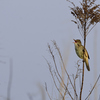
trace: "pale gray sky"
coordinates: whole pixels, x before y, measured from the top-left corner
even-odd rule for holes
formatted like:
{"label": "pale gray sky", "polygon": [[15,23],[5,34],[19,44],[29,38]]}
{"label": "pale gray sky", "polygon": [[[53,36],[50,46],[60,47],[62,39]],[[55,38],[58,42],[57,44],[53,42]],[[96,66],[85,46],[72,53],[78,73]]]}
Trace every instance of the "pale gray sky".
{"label": "pale gray sky", "polygon": [[[54,85],[51,78],[46,61],[44,60],[43,56],[49,60],[51,61],[51,59],[50,55],[48,51],[47,44],[48,43],[52,44],[51,40],[55,40],[57,43],[63,55],[66,49],[66,53],[67,51],[66,47],[67,48],[69,48],[68,44],[70,43],[70,55],[67,66],[70,74],[74,73],[73,66],[75,70],[75,63],[80,59],[76,56],[73,43],[73,37],[74,39],[78,38],[82,39],[82,38],[77,29],[76,25],[72,22],[70,21],[75,18],[70,14],[70,10],[68,6],[73,6],[65,0],[0,0],[0,54],[0,60],[6,62],[6,64],[2,63],[0,63],[0,99],[3,100],[7,97],[7,89],[9,73],[9,59],[12,58],[13,60],[13,78],[11,92],[11,100],[29,100],[27,93],[30,93],[34,95],[34,99],[32,100],[41,100],[41,94],[38,87],[39,87],[39,82],[44,88],[46,82],[49,87],[48,88],[50,92],[51,93],[52,93],[52,89],[51,89]],[[97,47],[97,51],[95,55],[97,55],[97,75],[99,75],[100,73],[99,61],[100,57],[100,52],[99,54],[100,48],[99,42],[100,40],[100,32],[99,27],[100,29],[100,22],[91,32],[87,37],[87,44],[86,46],[91,58],[89,62],[91,71],[90,72],[86,71],[85,78],[85,84],[84,89],[88,90],[82,95],[86,96],[94,82],[94,70],[93,66],[94,56],[94,41],[95,34],[97,31],[97,42],[96,40]],[[46,100],[49,100],[47,94],[46,95]],[[99,94],[100,92],[100,85],[99,87]],[[92,97],[91,100],[93,100]]]}

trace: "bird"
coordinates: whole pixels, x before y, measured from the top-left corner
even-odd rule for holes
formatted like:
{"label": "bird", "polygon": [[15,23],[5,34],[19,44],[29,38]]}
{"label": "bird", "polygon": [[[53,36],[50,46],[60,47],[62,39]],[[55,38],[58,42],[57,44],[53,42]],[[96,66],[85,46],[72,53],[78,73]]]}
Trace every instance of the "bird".
{"label": "bird", "polygon": [[83,59],[83,51],[84,53],[84,60],[83,61],[85,62],[87,70],[90,71],[90,69],[88,59],[90,59],[89,55],[85,47],[85,51],[84,52],[84,47],[79,39],[75,40],[76,39],[72,39],[74,40],[75,49],[76,53],[79,58]]}

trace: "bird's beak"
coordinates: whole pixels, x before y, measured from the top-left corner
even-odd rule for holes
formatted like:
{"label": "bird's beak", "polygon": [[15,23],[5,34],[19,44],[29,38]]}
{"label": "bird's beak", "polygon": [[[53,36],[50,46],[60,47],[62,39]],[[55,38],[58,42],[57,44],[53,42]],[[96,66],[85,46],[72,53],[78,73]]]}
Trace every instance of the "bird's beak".
{"label": "bird's beak", "polygon": [[74,39],[73,38],[74,42],[73,42],[75,45],[76,40]]}

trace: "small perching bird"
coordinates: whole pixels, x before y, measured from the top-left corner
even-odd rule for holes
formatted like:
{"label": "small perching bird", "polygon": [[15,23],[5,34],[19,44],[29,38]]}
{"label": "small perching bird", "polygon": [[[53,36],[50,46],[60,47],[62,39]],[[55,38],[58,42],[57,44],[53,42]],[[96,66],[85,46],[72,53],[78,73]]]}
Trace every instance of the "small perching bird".
{"label": "small perching bird", "polygon": [[84,53],[84,61],[86,65],[87,70],[90,71],[90,69],[88,59],[90,59],[90,58],[86,49],[86,47],[84,52],[84,46],[82,45],[80,40],[79,39],[75,40],[74,38],[74,42],[76,54],[77,54],[79,58],[83,59],[83,51]]}

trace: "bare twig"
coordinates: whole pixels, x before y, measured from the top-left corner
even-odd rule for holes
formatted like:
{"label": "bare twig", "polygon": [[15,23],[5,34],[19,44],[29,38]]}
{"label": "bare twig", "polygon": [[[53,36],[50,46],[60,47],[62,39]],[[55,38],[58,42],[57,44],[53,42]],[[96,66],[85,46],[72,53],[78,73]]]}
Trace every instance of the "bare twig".
{"label": "bare twig", "polygon": [[47,93],[50,100],[52,100],[49,93],[47,89],[47,84],[45,82],[45,88]]}
{"label": "bare twig", "polygon": [[54,84],[59,93],[60,93],[61,97],[63,97],[63,96],[58,87],[55,81],[52,71],[51,72],[51,67],[48,61],[47,60],[48,67],[49,65],[49,70],[51,74]]}
{"label": "bare twig", "polygon": [[[75,91],[76,89],[76,80],[79,76],[81,72],[80,71],[79,66],[81,65],[78,64],[79,60],[77,62],[77,67],[78,65],[77,70],[75,76],[75,78],[73,74],[74,85]],[[78,100],[78,96],[77,98],[75,94],[75,96],[76,100]]]}
{"label": "bare twig", "polygon": [[[56,71],[59,77],[63,83],[65,82],[64,81],[60,75],[58,71],[56,63],[55,58],[51,50],[50,45],[48,45],[48,46],[50,53],[52,56],[54,63]],[[74,100],[68,89],[66,85],[64,84],[65,88],[67,91],[72,100]],[[56,83],[54,78],[52,76],[54,83]],[[52,72],[51,75],[53,75]],[[58,91],[60,90],[58,89],[57,89]],[[50,64],[49,67],[50,69]],[[62,94],[61,92],[60,94]],[[56,86],[56,88],[57,88],[57,87]],[[63,95],[62,96],[63,98]]]}
{"label": "bare twig", "polygon": [[[59,79],[57,75],[56,72],[54,72],[57,79],[60,84],[63,87],[63,89],[65,89],[64,84],[63,82],[61,83],[61,81]],[[63,83],[63,84],[62,84]]]}
{"label": "bare twig", "polygon": [[[67,92],[67,90],[65,88],[64,96],[63,100],[65,100],[65,96]],[[67,88],[69,84],[69,79],[67,79]]]}
{"label": "bare twig", "polygon": [[58,52],[63,65],[65,71],[71,84],[75,93],[75,94],[77,97],[77,93],[73,85],[70,77],[65,67],[65,64],[64,64],[62,56],[58,47],[55,41],[53,41],[54,45],[56,48]]}
{"label": "bare twig", "polygon": [[69,2],[75,7],[75,4],[69,0],[65,0]]}
{"label": "bare twig", "polygon": [[89,95],[90,96],[94,89],[100,77],[100,75],[99,75],[93,87],[88,95],[85,100],[88,99]]}
{"label": "bare twig", "polygon": [[88,31],[86,35],[88,35],[92,29],[96,26],[97,23],[95,23],[92,28]]}
{"label": "bare twig", "polygon": [[13,71],[13,62],[11,58],[10,59],[10,67],[9,78],[7,91],[7,100],[8,100],[12,99],[10,98],[11,94],[11,87],[12,83]]}

